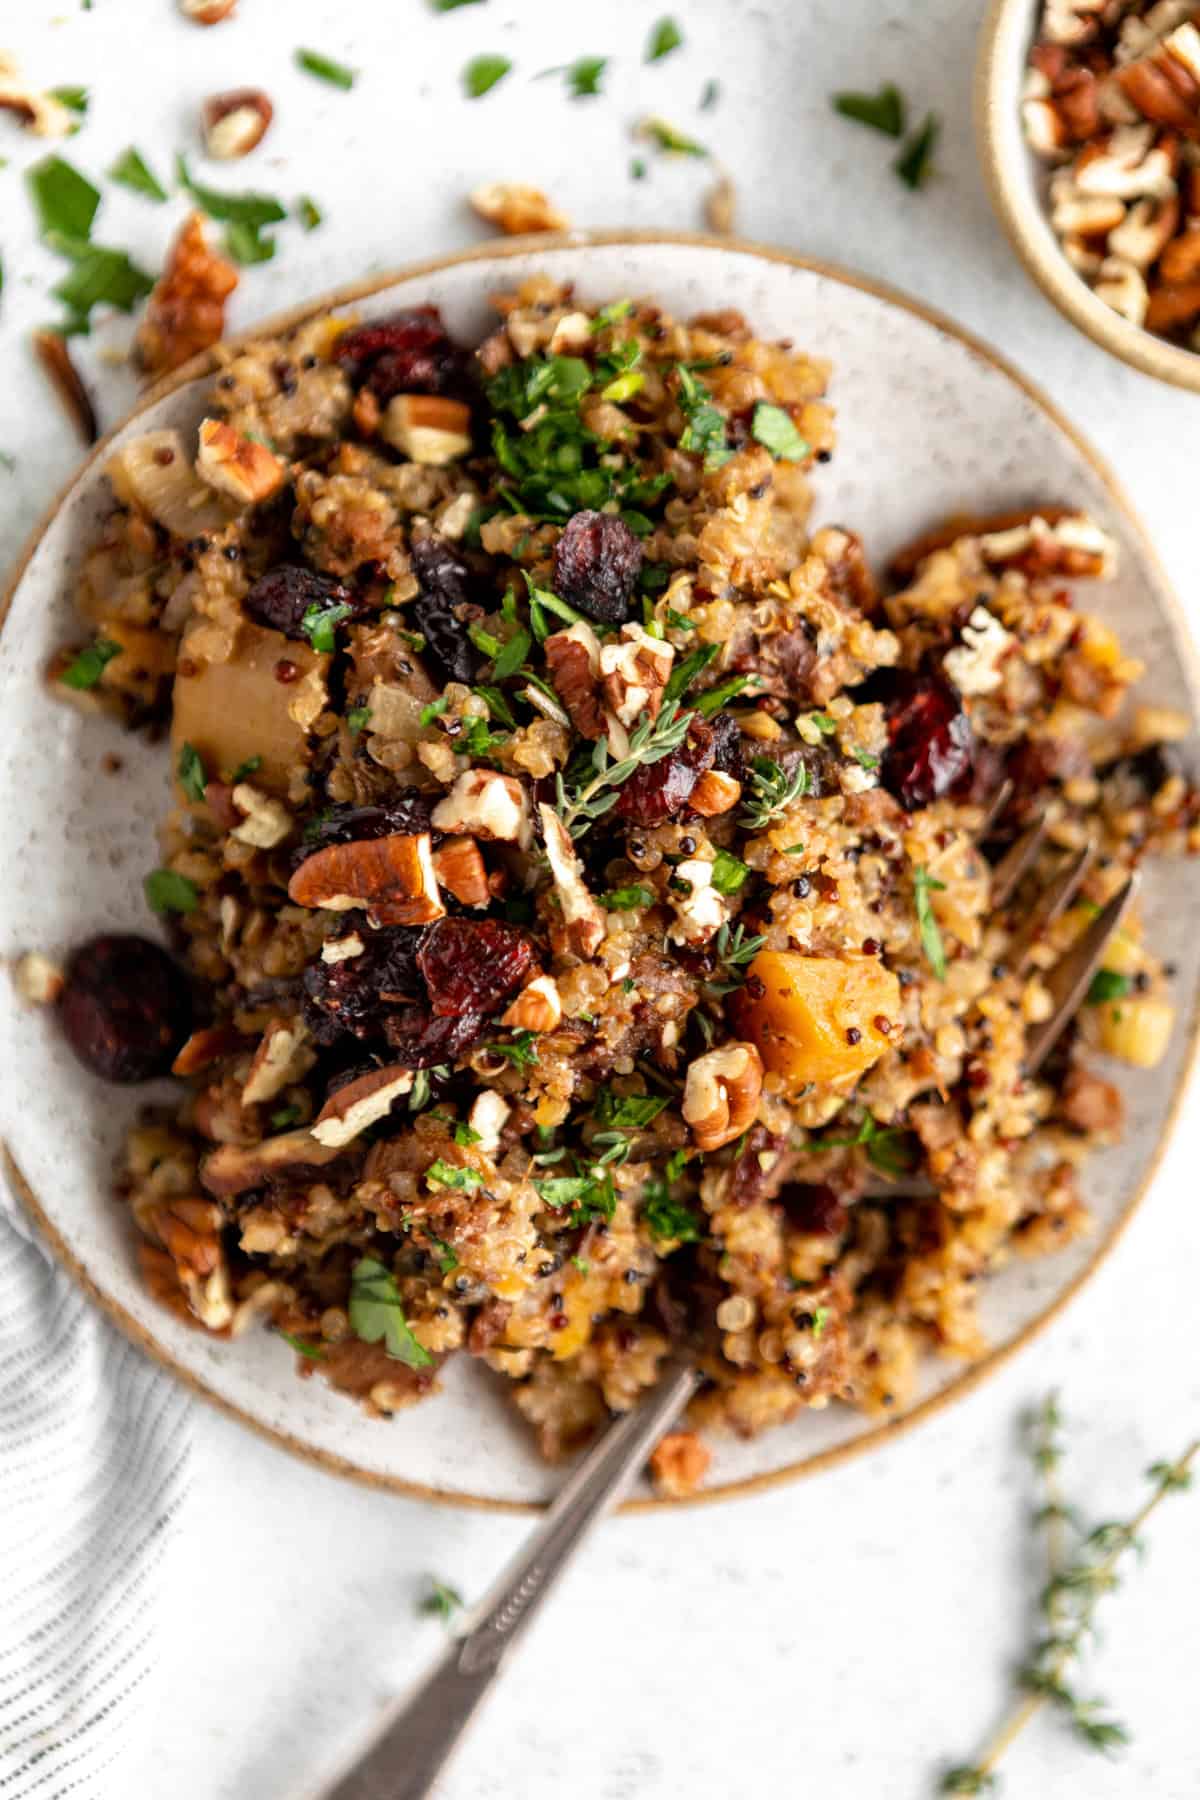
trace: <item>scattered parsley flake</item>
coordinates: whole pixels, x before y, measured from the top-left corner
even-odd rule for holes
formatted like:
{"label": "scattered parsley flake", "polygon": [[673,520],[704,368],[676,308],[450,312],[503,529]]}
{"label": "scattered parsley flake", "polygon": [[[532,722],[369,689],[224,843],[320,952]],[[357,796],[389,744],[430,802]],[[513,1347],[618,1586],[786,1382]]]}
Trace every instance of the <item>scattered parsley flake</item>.
{"label": "scattered parsley flake", "polygon": [[346,723],[352,735],[358,735],[369,728],[370,720],[370,710],[368,704],[362,704],[349,710],[346,715]]}
{"label": "scattered parsley flake", "polygon": [[382,1341],[388,1355],[414,1369],[432,1366],[433,1358],[415,1337],[406,1319],[398,1290],[392,1272],[377,1258],[368,1256],[359,1260],[352,1271],[348,1312],[351,1329],[361,1341],[369,1343]]}
{"label": "scattered parsley flake", "polygon": [[449,12],[463,6],[474,4],[483,3],[483,0],[429,0],[433,10],[442,13]]}
{"label": "scattered parsley flake", "polygon": [[752,418],[751,433],[755,440],[765,446],[776,460],[800,462],[811,453],[811,446],[800,434],[791,416],[784,407],[761,401],[756,404]]}
{"label": "scattered parsley flake", "polygon": [[177,775],[180,786],[189,799],[198,802],[204,802],[207,779],[203,759],[192,743],[186,742],[181,747],[177,765]]}
{"label": "scattered parsley flake", "polygon": [[708,690],[697,698],[695,706],[697,712],[706,719],[724,708],[727,703],[745,690],[749,684],[757,679],[753,674],[740,674],[730,677]]}
{"label": "scattered parsley flake", "polygon": [[653,904],[656,898],[655,893],[648,888],[637,884],[610,890],[600,896],[600,904],[610,911],[627,911]]}
{"label": "scattered parsley flake", "polygon": [[1128,995],[1133,990],[1133,980],[1127,975],[1101,968],[1094,974],[1087,992],[1086,1003],[1092,1005],[1111,1003]]}
{"label": "scattered parsley flake", "polygon": [[[431,1579],[431,1591],[421,1601],[419,1610],[425,1615],[439,1617],[448,1623],[454,1612],[462,1607],[464,1603],[458,1591],[444,1583]],[[445,11],[460,5],[473,3],[473,0],[433,0],[438,11]]]}
{"label": "scattered parsley flake", "polygon": [[945,884],[931,877],[925,867],[914,868],[913,881],[916,911],[923,949],[934,974],[942,981],[945,977],[947,968],[945,950],[939,926],[934,914],[930,897],[931,891],[944,891]]}
{"label": "scattered parsley flake", "polygon": [[647,173],[647,166],[645,160],[639,157],[634,157],[630,163],[630,178],[636,181],[645,180]]}
{"label": "scattered parsley flake", "polygon": [[325,1359],[326,1351],[322,1348],[309,1344],[296,1335],[277,1328],[277,1334],[296,1352],[309,1360],[318,1361]]}
{"label": "scattered parsley flake", "polygon": [[66,160],[56,155],[49,155],[28,169],[27,177],[42,236],[57,232],[66,238],[84,241],[88,239],[101,196],[98,190]]}
{"label": "scattered parsley flake", "polygon": [[659,117],[650,117],[643,120],[638,128],[641,135],[647,138],[666,154],[683,155],[700,158],[707,158],[710,152],[702,145]]}
{"label": "scattered parsley flake", "polygon": [[849,91],[836,94],[832,97],[832,108],[842,116],[895,138],[901,138],[905,129],[906,109],[902,94],[894,84],[888,83],[881,87],[877,94]]}
{"label": "scattered parsley flake", "polygon": [[276,241],[272,236],[264,235],[260,228],[241,221],[233,221],[227,226],[224,236],[224,247],[232,260],[242,266],[253,266],[273,259],[276,249]]}
{"label": "scattered parsley flake", "polygon": [[941,131],[941,120],[931,112],[918,130],[903,147],[893,166],[895,172],[905,185],[915,191],[923,188],[932,172],[934,155]]}
{"label": "scattered parsley flake", "polygon": [[606,328],[630,316],[633,310],[633,300],[627,297],[610,303],[600,309],[591,320],[590,331],[593,336]]}
{"label": "scattered parsley flake", "polygon": [[719,81],[709,78],[702,91],[699,106],[701,111],[708,111],[713,109],[719,100],[721,90]]}
{"label": "scattered parsley flake", "polygon": [[813,712],[807,715],[808,719],[822,735],[832,735],[836,730],[836,722],[827,714],[820,712]]}
{"label": "scattered parsley flake", "polygon": [[537,1034],[527,1030],[518,1030],[514,1035],[512,1041],[506,1043],[497,1041],[484,1044],[482,1048],[509,1061],[514,1067],[523,1068],[536,1065],[539,1061],[536,1039]]}
{"label": "scattered parsley flake", "polygon": [[852,746],[850,752],[855,761],[866,770],[873,770],[878,768],[880,764],[880,758],[876,755],[867,751],[859,746]]}
{"label": "scattered parsley flake", "polygon": [[653,27],[646,47],[645,62],[650,63],[661,59],[682,45],[684,41],[683,34],[675,21],[668,16],[664,16]]}
{"label": "scattered parsley flake", "polygon": [[[353,608],[349,602],[337,602],[324,606],[314,602],[308,606],[300,622],[302,629],[314,650],[320,653],[332,653],[336,647],[334,627],[352,614]],[[446,702],[442,700],[443,711]],[[422,714],[422,723],[426,722]]]}
{"label": "scattered parsley flake", "polygon": [[273,1111],[270,1115],[270,1123],[273,1130],[283,1131],[296,1124],[300,1116],[300,1109],[298,1105],[290,1104]]}
{"label": "scattered parsley flake", "polygon": [[496,654],[494,661],[493,673],[496,681],[503,681],[516,673],[522,666],[531,648],[532,641],[530,632],[521,626]]}
{"label": "scattered parsley flake", "polygon": [[198,889],[190,879],[172,870],[160,868],[147,875],[144,881],[145,898],[153,911],[160,913],[176,912],[182,914],[189,914],[195,910],[199,901]]}
{"label": "scattered parsley flake", "polygon": [[472,1127],[465,1121],[459,1121],[454,1124],[453,1134],[455,1143],[461,1147],[469,1147],[481,1141],[481,1134]]}
{"label": "scattered parsley flake", "polygon": [[478,98],[484,96],[502,80],[512,69],[511,60],[501,55],[486,54],[475,57],[464,68],[462,79],[468,98]]}
{"label": "scattered parsley flake", "polygon": [[566,68],[565,72],[572,98],[582,98],[598,96],[602,91],[601,83],[608,63],[607,57],[593,57],[580,58]]}
{"label": "scattered parsley flake", "polygon": [[637,1130],[647,1126],[669,1105],[669,1096],[648,1095],[617,1096],[606,1086],[599,1089],[594,1108],[596,1123],[619,1130]]}
{"label": "scattered parsley flake", "polygon": [[295,209],[296,215],[305,233],[309,233],[317,229],[323,222],[323,213],[315,201],[309,195],[303,195],[297,200]]}
{"label": "scattered parsley flake", "polygon": [[108,179],[160,204],[168,201],[168,194],[138,150],[131,145],[108,170]]}
{"label": "scattered parsley flake", "polygon": [[108,639],[98,638],[79,653],[59,677],[63,684],[75,690],[89,690],[99,682],[104,669],[110,661],[121,653],[122,646]]}
{"label": "scattered parsley flake", "polygon": [[[71,272],[51,290],[62,301],[72,316],[70,323],[75,329],[87,331],[90,310],[104,303],[129,313],[154,285],[153,277],[133,263],[127,252],[51,234],[47,241],[53,249],[70,258],[73,264]],[[66,336],[73,333],[56,327]]]}
{"label": "scattered parsley flake", "polygon": [[730,853],[722,849],[717,852],[712,868],[711,884],[714,889],[723,895],[731,895],[739,891],[749,874],[749,866]]}
{"label": "scattered parsley flake", "polygon": [[444,1159],[439,1158],[430,1164],[425,1173],[425,1181],[431,1186],[448,1188],[456,1190],[469,1190],[482,1186],[482,1176],[475,1168],[448,1164]]}
{"label": "scattered parsley flake", "polygon": [[295,52],[295,63],[300,69],[316,78],[345,91],[353,88],[357,75],[356,71],[314,50],[302,48]]}
{"label": "scattered parsley flake", "polygon": [[229,779],[231,785],[236,785],[258,771],[262,764],[262,755],[254,755],[239,764],[232,773]]}
{"label": "scattered parsley flake", "polygon": [[90,101],[90,92],[85,86],[59,86],[48,90],[51,96],[70,111],[82,116],[87,114]]}
{"label": "scattered parsley flake", "polygon": [[208,217],[220,223],[244,225],[256,230],[267,225],[284,221],[287,216],[285,207],[272,197],[252,192],[237,194],[224,193],[193,181],[185,158],[180,152],[176,157],[176,175],[179,183]]}
{"label": "scattered parsley flake", "polygon": [[678,404],[687,422],[679,440],[680,450],[703,454],[705,470],[720,468],[733,454],[727,443],[725,417],[712,402],[708,389],[696,379],[692,370],[683,364],[676,364]]}
{"label": "scattered parsley flake", "polygon": [[666,623],[668,627],[690,632],[697,629],[697,622],[673,608],[668,607],[666,614]]}

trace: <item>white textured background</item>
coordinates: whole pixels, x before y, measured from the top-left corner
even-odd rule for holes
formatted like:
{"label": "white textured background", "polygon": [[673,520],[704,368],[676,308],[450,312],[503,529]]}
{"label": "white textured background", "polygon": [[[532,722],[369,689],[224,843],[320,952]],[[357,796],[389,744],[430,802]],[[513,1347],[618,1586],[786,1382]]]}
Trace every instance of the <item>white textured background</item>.
{"label": "white textured background", "polygon": [[[327,221],[312,237],[285,227],[276,263],[248,272],[230,317],[234,327],[336,282],[468,242],[477,235],[461,196],[481,179],[519,178],[543,184],[578,225],[699,226],[707,174],[700,163],[654,161],[644,184],[629,181],[629,123],[651,110],[709,142],[738,182],[741,232],[859,267],[939,305],[1004,349],[1089,433],[1132,490],[1195,621],[1200,608],[1196,489],[1200,404],[1112,363],[1057,317],[1016,267],[986,204],[970,133],[970,68],[981,0],[675,0],[687,48],[651,69],[639,61],[659,0],[492,0],[438,17],[417,0],[241,0],[237,21],[207,32],[183,25],[168,0],[6,0],[3,33],[42,82],[89,84],[93,110],[67,154],[95,176],[131,141],[165,174],[174,148],[193,145],[197,101],[230,85],[261,84],[278,106],[271,138],[240,171],[205,171],[218,184],[316,196]],[[1055,1382],[1080,1422],[1069,1478],[1088,1503],[1110,1516],[1132,1505],[1144,1463],[1180,1448],[1200,1419],[1195,1292],[1200,1246],[1195,1170],[1200,1131],[1185,1118],[1150,1198],[1116,1254],[1068,1316],[978,1396],[870,1461],[751,1502],[610,1524],[524,1652],[445,1785],[445,1800],[724,1800],[774,1786],[840,1800],[906,1800],[931,1793],[937,1763],[969,1752],[1003,1701],[1006,1668],[1025,1646],[1037,1567],[1027,1556],[1025,1467],[1014,1441],[1017,1409]],[[179,1626],[165,1653],[156,1744],[137,1794],[161,1800],[296,1800],[387,1692],[435,1652],[441,1629],[413,1612],[428,1571],[477,1595],[526,1527],[519,1521],[437,1511],[339,1486],[198,1409],[196,1480],[171,1565]],[[1193,1800],[1200,1790],[1194,1678],[1200,1655],[1200,1496],[1159,1515],[1148,1562],[1111,1605],[1095,1684],[1134,1727],[1135,1745],[1118,1763],[1085,1756],[1051,1722],[1036,1725],[1006,1763],[1006,1792],[1036,1800]],[[52,314],[44,294],[62,267],[36,246],[20,172],[39,148],[0,123],[0,236],[7,279],[0,321],[0,444],[19,464],[0,476],[0,554],[8,560],[79,452],[27,355],[26,330]],[[946,122],[936,186],[910,197],[888,171],[890,145],[829,116],[828,92],[890,78]],[[111,189],[95,232],[155,265],[176,213]],[[586,53],[612,56],[604,98],[571,104],[557,79],[530,83],[536,71]],[[481,103],[461,99],[458,70],[482,49],[510,54],[519,71]],[[293,72],[290,53],[304,43],[363,70],[351,98]],[[111,424],[128,395],[121,376],[96,365],[101,417]],[[701,87],[714,75],[723,85],[715,112],[696,113]]]}

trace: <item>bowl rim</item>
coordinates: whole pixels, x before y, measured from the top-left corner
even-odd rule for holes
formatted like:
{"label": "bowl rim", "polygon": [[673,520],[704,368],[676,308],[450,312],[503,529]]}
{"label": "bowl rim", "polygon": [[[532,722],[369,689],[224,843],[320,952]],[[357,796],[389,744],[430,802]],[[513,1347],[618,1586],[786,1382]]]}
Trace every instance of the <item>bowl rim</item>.
{"label": "bowl rim", "polygon": [[1011,110],[1019,106],[1019,93],[1008,92],[1006,55],[1013,34],[1027,35],[1038,0],[991,0],[980,30],[974,80],[974,115],[977,150],[993,209],[1025,270],[1061,313],[1101,348],[1141,372],[1185,390],[1200,392],[1200,352],[1180,347],[1128,321],[1099,299],[1067,261],[1048,229],[1043,208],[1029,200],[1012,162],[1003,149],[1005,123],[1011,124]]}
{"label": "bowl rim", "polygon": [[[1139,542],[1186,666],[1194,707],[1200,716],[1200,662],[1184,609],[1143,522],[1109,464],[1043,391],[993,347],[934,307],[868,275],[769,244],[703,232],[614,229],[531,235],[489,241],[342,285],[273,315],[222,342],[225,349],[291,329],[314,314],[353,305],[398,283],[474,262],[504,261],[532,252],[669,245],[702,248],[800,269],[865,293],[913,315],[959,343],[1015,384],[1087,460]],[[763,1493],[866,1454],[972,1393],[1059,1317],[1114,1249],[1153,1182],[1178,1121],[1200,1050],[1200,988],[1192,996],[1186,1047],[1163,1127],[1138,1183],[1084,1265],[1025,1326],[904,1413],[875,1424],[848,1441],[756,1475],[722,1483],[680,1500],[654,1496],[625,1501],[618,1511],[635,1514],[716,1503]],[[102,1289],[49,1217],[6,1144],[0,1141],[0,1167],[37,1233],[72,1279],[130,1341],[195,1395],[264,1440],[318,1468],[375,1490],[468,1510],[535,1516],[550,1504],[440,1488],[370,1469],[257,1418],[209,1386],[202,1376],[184,1364],[115,1298]],[[106,454],[114,438],[153,404],[219,366],[214,350],[202,352],[149,388],[90,452],[49,504],[29,535],[0,596],[1,632],[29,563],[60,508]]]}

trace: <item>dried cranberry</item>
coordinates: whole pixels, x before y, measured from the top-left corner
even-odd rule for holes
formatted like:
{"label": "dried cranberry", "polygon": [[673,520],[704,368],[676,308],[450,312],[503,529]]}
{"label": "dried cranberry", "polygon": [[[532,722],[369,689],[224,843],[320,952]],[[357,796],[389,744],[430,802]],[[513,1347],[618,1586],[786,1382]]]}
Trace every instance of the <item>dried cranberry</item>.
{"label": "dried cranberry", "polygon": [[781,1198],[791,1224],[800,1232],[813,1235],[838,1236],[845,1230],[849,1216],[846,1208],[832,1188],[825,1185],[805,1185],[794,1185],[785,1190]]}
{"label": "dried cranberry", "polygon": [[245,610],[257,623],[280,632],[292,639],[307,640],[301,623],[309,607],[347,604],[358,609],[360,604],[353,592],[332,577],[299,565],[283,564],[265,574],[253,585],[243,602]]}
{"label": "dried cranberry", "polygon": [[571,516],[556,546],[554,562],[554,585],[557,595],[596,621],[611,624],[625,623],[632,615],[632,594],[642,567],[643,551],[640,541],[617,516],[586,510]]}
{"label": "dried cranberry", "polygon": [[522,978],[533,963],[531,940],[517,926],[493,919],[479,921],[463,918],[444,918],[429,928],[417,958],[435,1015],[453,1016],[468,1009],[483,1015],[489,1013]]}
{"label": "dried cranberry", "polygon": [[423,990],[416,960],[426,927],[371,928],[364,914],[350,913],[342,930],[330,941],[335,943],[356,933],[365,946],[360,954],[332,963],[319,958],[303,971],[304,1016],[316,1042],[327,1047],[346,1035],[368,1040],[382,1034],[386,1018],[394,1008],[420,998]]}
{"label": "dried cranberry", "polygon": [[333,352],[336,360],[349,368],[353,380],[372,389],[382,402],[400,393],[447,393],[465,385],[466,355],[449,339],[437,308],[424,305],[348,331],[339,338]]}
{"label": "dried cranberry", "polygon": [[471,596],[472,578],[468,566],[445,540],[430,535],[413,543],[411,550],[413,569],[421,590],[411,609],[417,627],[426,640],[426,650],[446,679],[471,684],[477,676],[484,660],[467,635],[470,619],[481,611]]}
{"label": "dried cranberry", "polygon": [[60,1021],[70,1046],[81,1063],[95,1074],[113,1083],[137,1083],[166,1073],[191,1027],[191,1002],[184,977],[166,952],[152,941],[132,934],[95,937],[75,950],[67,966],[65,987],[60,1004]]}
{"label": "dried cranberry", "polygon": [[372,840],[391,835],[418,835],[429,832],[433,801],[417,788],[400,789],[385,803],[357,807],[340,804],[334,805],[308,822],[295,858],[297,864],[328,846],[358,841]]}
{"label": "dried cranberry", "polygon": [[914,811],[970,779],[973,767],[973,733],[957,693],[939,677],[897,670],[887,672],[871,684],[871,698],[884,701],[889,741],[880,772],[882,783],[908,811]]}
{"label": "dried cranberry", "polygon": [[615,810],[617,815],[633,824],[645,827],[656,825],[677,815],[685,807],[700,776],[713,764],[715,731],[701,719],[695,718],[684,741],[677,749],[658,761],[638,768],[622,786]]}
{"label": "dried cranberry", "polygon": [[474,1045],[484,1033],[487,1020],[476,1010],[462,1012],[455,1016],[436,1016],[424,1007],[413,1007],[390,1015],[385,1023],[385,1035],[395,1054],[395,1060],[415,1069],[432,1067],[445,1063],[452,1063]]}

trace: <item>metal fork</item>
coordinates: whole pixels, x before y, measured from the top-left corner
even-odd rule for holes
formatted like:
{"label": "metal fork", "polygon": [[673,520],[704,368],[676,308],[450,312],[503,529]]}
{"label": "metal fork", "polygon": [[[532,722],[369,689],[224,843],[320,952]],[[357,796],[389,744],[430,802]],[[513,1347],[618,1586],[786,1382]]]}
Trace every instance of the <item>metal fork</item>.
{"label": "metal fork", "polygon": [[[322,1800],[424,1800],[507,1660],[515,1643],[606,1512],[626,1493],[659,1437],[680,1417],[702,1379],[694,1368],[677,1362],[643,1402],[611,1425],[568,1480],[538,1527],[483,1601],[465,1616],[448,1648],[410,1694],[390,1705],[366,1748],[334,1784],[321,1790]],[[1053,1012],[1030,1033],[1024,1071],[1036,1074],[1079,1005],[1134,892],[1138,877],[1131,875],[1044,979],[1054,1001]],[[1035,942],[1076,896],[1094,856],[1090,846],[1069,856],[1033,904],[1009,953],[1014,968],[1027,966]],[[992,894],[997,907],[1007,905],[1044,845],[1046,825],[1041,819],[1022,834],[992,871]],[[982,826],[981,837],[997,819],[1009,795],[1002,790]],[[895,1197],[917,1193],[915,1184],[893,1183],[879,1189]]]}

